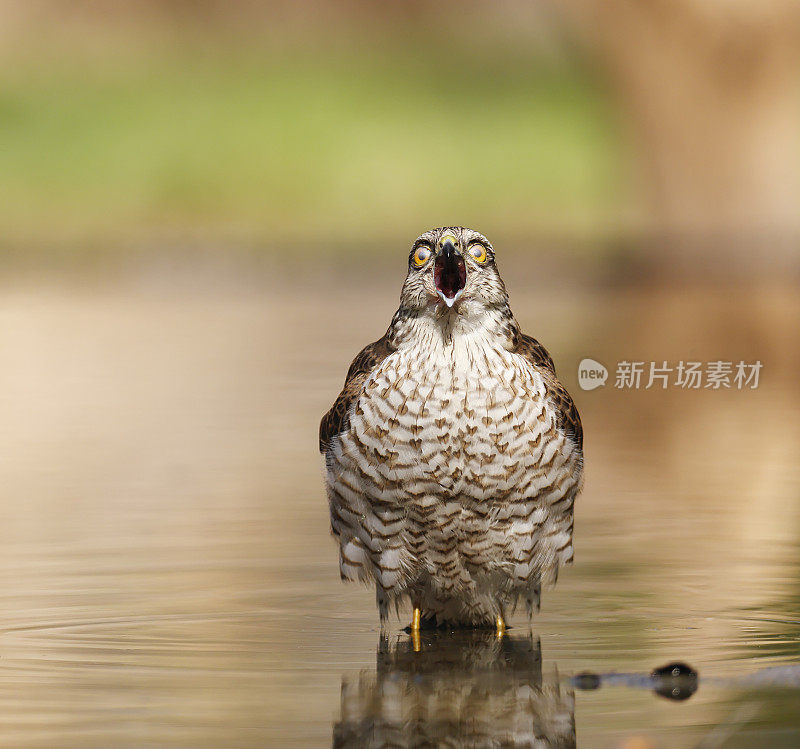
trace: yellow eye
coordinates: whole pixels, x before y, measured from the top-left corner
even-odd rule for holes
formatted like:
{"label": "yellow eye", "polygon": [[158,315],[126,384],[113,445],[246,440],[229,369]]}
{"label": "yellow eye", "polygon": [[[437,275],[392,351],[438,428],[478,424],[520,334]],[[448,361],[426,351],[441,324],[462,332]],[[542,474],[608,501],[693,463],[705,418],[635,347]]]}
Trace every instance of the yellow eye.
{"label": "yellow eye", "polygon": [[413,262],[416,267],[422,267],[427,262],[431,255],[431,250],[427,247],[421,244],[415,251],[413,255]]}
{"label": "yellow eye", "polygon": [[469,252],[472,257],[479,263],[485,263],[487,259],[487,253],[486,249],[483,245],[479,244],[474,244],[469,247]]}

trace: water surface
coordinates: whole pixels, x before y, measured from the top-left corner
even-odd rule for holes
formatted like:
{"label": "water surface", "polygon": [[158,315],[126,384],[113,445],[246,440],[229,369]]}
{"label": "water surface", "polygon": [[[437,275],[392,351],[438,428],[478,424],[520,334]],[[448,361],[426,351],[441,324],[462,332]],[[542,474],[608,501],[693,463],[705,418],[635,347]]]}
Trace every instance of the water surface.
{"label": "water surface", "polygon": [[[800,304],[791,289],[544,289],[533,280],[510,284],[516,316],[549,347],[582,412],[586,436],[586,487],[576,509],[575,565],[564,571],[531,625],[519,614],[508,636],[428,634],[416,653],[395,619],[382,639],[371,591],[339,582],[335,547],[329,536],[316,429],[358,348],[381,334],[394,309],[400,279],[389,272],[367,285],[312,276],[289,283],[225,283],[195,278],[191,283],[7,284],[0,294],[0,575],[0,743],[10,746],[312,746],[436,742],[446,735],[481,746],[488,735],[519,746],[536,738],[584,746],[796,746],[800,741],[800,689],[787,677],[757,679],[764,669],[800,665],[800,392],[798,388]],[[762,359],[762,383],[757,391],[660,391],[577,390],[575,367],[587,355],[612,368],[618,360]],[[654,668],[679,660],[699,673],[698,689],[686,700],[657,695],[642,679]],[[572,678],[583,673],[633,675],[585,691]]]}

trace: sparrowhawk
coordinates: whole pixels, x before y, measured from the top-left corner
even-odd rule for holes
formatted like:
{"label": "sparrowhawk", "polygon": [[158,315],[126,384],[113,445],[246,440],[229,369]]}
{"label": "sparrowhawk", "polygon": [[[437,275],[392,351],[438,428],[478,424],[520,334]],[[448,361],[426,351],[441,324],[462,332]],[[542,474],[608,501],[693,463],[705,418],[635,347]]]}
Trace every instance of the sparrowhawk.
{"label": "sparrowhawk", "polygon": [[529,614],[539,603],[541,584],[555,581],[560,566],[573,560],[573,504],[583,482],[583,431],[577,408],[556,375],[552,358],[538,341],[522,333],[513,315],[491,243],[477,231],[461,227],[445,227],[425,232],[413,244],[399,306],[384,336],[361,351],[351,365],[342,391],[320,425],[319,444],[326,463],[326,480],[332,531],[338,542],[341,578],[374,582],[382,622],[390,608],[408,599],[413,609],[412,630],[425,623],[505,628],[505,619],[519,599],[526,602]]}

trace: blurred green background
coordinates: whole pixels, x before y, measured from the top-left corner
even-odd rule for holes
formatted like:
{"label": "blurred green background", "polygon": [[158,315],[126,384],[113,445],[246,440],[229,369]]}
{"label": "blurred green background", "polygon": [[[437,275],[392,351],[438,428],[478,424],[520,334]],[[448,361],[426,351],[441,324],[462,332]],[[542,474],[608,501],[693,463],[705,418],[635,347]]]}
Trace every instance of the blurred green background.
{"label": "blurred green background", "polygon": [[552,241],[562,248],[579,244],[612,259],[609,247],[634,246],[637,253],[663,259],[662,239],[670,242],[670,262],[692,265],[700,256],[780,273],[798,268],[795,247],[800,236],[800,7],[772,0],[753,8],[686,0],[666,6],[595,0],[470,2],[369,3],[356,0],[311,0],[305,3],[199,0],[117,2],[0,0],[0,245],[6,257],[78,260],[122,253],[233,247],[312,255],[404,246],[430,226],[459,222],[481,229],[498,243],[526,247]]}
{"label": "blurred green background", "polygon": [[462,218],[521,231],[571,220],[591,225],[617,204],[621,152],[604,103],[588,73],[575,64],[550,64],[523,53],[476,50],[465,55],[450,38],[441,42],[420,34],[399,45],[368,38],[343,47],[321,37],[308,54],[294,54],[264,38],[209,48],[198,42],[167,48],[113,50],[98,58],[86,55],[57,62],[37,56],[3,68],[0,108],[4,147],[0,150],[2,231],[11,237],[49,237],[54,221],[71,237],[94,237],[145,227],[243,231],[282,239],[377,238],[390,231],[410,229]]}
{"label": "blurred green background", "polygon": [[158,4],[37,3],[26,9],[5,5],[0,72],[0,233],[8,250],[85,255],[120,250],[128,242],[177,242],[202,236],[204,242],[234,239],[263,246],[341,250],[399,237],[403,246],[424,229],[444,223],[465,223],[510,239],[541,232],[589,236],[617,222],[626,204],[625,150],[602,82],[576,50],[556,39],[535,13],[527,30],[514,29],[515,19],[457,8],[420,18],[425,8],[363,12],[357,4],[313,3],[303,12],[272,4],[167,2]]}

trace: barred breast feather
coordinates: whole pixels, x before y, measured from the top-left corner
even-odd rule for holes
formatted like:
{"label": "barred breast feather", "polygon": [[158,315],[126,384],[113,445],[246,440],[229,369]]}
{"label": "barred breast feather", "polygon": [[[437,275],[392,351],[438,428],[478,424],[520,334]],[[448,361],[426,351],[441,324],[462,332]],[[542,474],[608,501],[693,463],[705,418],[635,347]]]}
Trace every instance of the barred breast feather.
{"label": "barred breast feather", "polygon": [[347,580],[374,581],[381,616],[405,597],[439,623],[488,625],[523,598],[529,610],[538,605],[540,584],[555,580],[560,566],[572,561],[573,506],[582,478],[582,428],[575,405],[556,378],[552,360],[539,342],[514,330],[508,339],[482,329],[448,337],[429,327],[421,327],[398,344],[391,331],[361,352],[351,366],[343,391],[320,425],[320,450],[324,452],[332,530],[339,543],[341,576]]}

